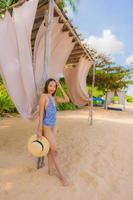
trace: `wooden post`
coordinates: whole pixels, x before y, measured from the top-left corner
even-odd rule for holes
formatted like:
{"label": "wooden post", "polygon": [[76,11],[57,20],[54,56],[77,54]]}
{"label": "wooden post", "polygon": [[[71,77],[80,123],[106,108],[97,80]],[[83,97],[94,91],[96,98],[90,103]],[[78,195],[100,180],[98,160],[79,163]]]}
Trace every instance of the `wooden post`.
{"label": "wooden post", "polygon": [[93,66],[93,77],[92,81],[91,94],[91,104],[89,108],[89,119],[90,125],[93,125],[93,97],[95,82],[95,75],[96,65],[94,61]]}
{"label": "wooden post", "polygon": [[125,103],[126,99],[126,93],[124,91],[124,97],[123,108],[124,112],[126,108],[126,101]]}
{"label": "wooden post", "polygon": [[45,11],[45,15],[46,29],[45,47],[44,65],[45,70],[44,71],[44,80],[46,81],[48,78],[48,69],[50,64],[51,56],[51,47],[52,31],[53,24],[54,8],[54,0],[49,0],[49,7],[48,11],[49,12]]}
{"label": "wooden post", "polygon": [[105,108],[107,111],[108,105],[108,90],[105,95]]}

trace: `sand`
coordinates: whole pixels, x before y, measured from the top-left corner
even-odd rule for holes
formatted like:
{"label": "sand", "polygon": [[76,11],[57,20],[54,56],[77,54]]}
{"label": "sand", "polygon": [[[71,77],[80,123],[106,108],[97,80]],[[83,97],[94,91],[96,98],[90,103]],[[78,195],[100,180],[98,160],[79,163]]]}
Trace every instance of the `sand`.
{"label": "sand", "polygon": [[27,150],[27,142],[31,134],[35,132],[37,122],[32,122],[26,121],[19,117],[19,116],[0,119],[0,199],[4,200],[82,200],[133,200],[133,107],[128,106],[125,112],[117,111],[106,111],[102,109],[95,109],[94,114],[94,125],[89,127],[88,120],[88,113],[87,109],[76,111],[66,111],[58,113],[58,130],[57,134],[58,152],[63,171],[69,179],[70,183],[70,187],[63,187],[61,183],[55,175],[51,176],[47,175],[47,163],[43,169],[36,170],[36,163],[35,158],[30,155]]}

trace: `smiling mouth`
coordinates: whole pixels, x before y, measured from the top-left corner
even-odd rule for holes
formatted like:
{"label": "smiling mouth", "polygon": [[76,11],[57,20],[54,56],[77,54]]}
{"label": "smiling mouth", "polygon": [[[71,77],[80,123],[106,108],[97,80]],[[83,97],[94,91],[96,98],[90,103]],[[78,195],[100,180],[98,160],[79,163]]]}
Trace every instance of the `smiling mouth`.
{"label": "smiling mouth", "polygon": [[52,93],[55,91],[50,91]]}

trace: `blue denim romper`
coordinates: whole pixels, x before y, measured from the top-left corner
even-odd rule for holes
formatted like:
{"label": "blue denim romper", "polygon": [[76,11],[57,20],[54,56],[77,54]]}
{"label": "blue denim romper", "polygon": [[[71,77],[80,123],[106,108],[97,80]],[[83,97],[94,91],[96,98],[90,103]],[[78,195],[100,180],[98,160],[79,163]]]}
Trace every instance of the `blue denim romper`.
{"label": "blue denim romper", "polygon": [[56,123],[56,112],[57,112],[55,103],[53,101],[50,96],[49,99],[48,104],[45,111],[45,115],[43,120],[43,124],[51,127],[54,127]]}

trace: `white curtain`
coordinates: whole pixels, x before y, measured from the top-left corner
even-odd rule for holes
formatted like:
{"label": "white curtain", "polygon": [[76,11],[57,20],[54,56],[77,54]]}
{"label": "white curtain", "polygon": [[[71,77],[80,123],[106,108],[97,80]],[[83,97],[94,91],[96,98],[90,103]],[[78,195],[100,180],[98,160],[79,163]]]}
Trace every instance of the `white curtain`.
{"label": "white curtain", "polygon": [[[49,72],[48,76],[49,78],[51,77],[57,79],[58,79],[60,74],[63,73],[63,70],[69,56],[75,44],[75,43],[72,42],[72,38],[70,36],[69,38],[68,32],[64,32],[60,31],[60,33],[59,33],[57,38],[56,36],[56,41],[53,42],[54,45],[56,42],[56,46],[52,48],[51,63],[50,61]],[[57,29],[53,30],[56,31],[56,30]]]}
{"label": "white curtain", "polygon": [[7,11],[4,19],[0,21],[0,62],[1,74],[9,94],[11,97],[22,117],[26,118],[31,118],[33,114],[36,110],[37,104],[37,98],[35,85],[34,78],[31,61],[32,60],[31,53],[31,49],[30,42],[31,34],[33,23],[34,18],[38,2],[38,0],[31,0],[31,1],[24,3],[23,6],[14,9],[13,16],[12,18]]}
{"label": "white curtain", "polygon": [[66,81],[69,90],[69,94],[74,104],[75,103],[77,105],[82,106],[86,104],[89,100],[89,95],[87,91],[86,85],[86,81],[87,75],[92,63],[88,61],[89,60],[84,57],[81,57],[79,63],[76,67],[65,67],[64,72],[65,81]]}
{"label": "white curtain", "polygon": [[4,20],[0,20],[0,43],[2,48],[0,48],[0,62],[1,74],[4,82],[6,86],[7,90],[16,106],[18,110],[22,115],[24,118],[28,118],[29,117],[32,110],[32,109],[28,102],[24,86],[22,82],[22,78],[20,68],[21,68],[19,60],[19,54],[18,49],[17,40],[15,32],[15,27],[14,27],[12,19],[9,13],[7,11]]}
{"label": "white curtain", "polygon": [[[37,34],[35,42],[34,53],[34,66],[35,80],[38,92],[43,86],[44,88],[45,78],[46,77],[45,74],[47,70],[45,70],[44,65],[45,46],[46,38],[46,27],[44,26],[45,20],[44,20],[41,25]],[[51,42],[53,47],[55,47],[56,44],[56,38],[61,30],[63,25],[58,23],[59,18],[57,17],[55,17],[53,21],[53,30],[55,31],[52,31],[52,42]],[[55,41],[55,44],[52,43],[54,43]]]}
{"label": "white curtain", "polygon": [[32,0],[22,5],[21,7],[13,9],[13,16],[15,28],[16,32],[17,40],[19,55],[19,59],[21,67],[20,69],[21,71],[21,75],[23,83],[28,101],[32,108],[35,108],[37,104],[37,93],[35,85],[34,75],[33,73],[32,58],[31,41],[31,37],[32,29],[35,17],[37,7],[38,3],[38,0]]}
{"label": "white curtain", "polygon": [[[59,18],[57,17],[55,17],[53,21],[52,39],[51,56],[50,66],[48,66],[48,72],[47,77],[52,78],[58,79],[60,74],[63,72],[63,69],[68,58],[73,48],[75,43],[72,43],[72,39],[73,38],[69,37],[68,32],[62,32],[62,27],[63,25],[58,23]],[[45,42],[45,35],[46,29],[44,25],[44,21],[43,21],[40,27],[35,41],[34,56],[34,62],[35,70],[34,68],[35,74],[35,79],[38,91],[43,87],[46,80],[44,75],[46,72],[45,73],[44,62]]]}

